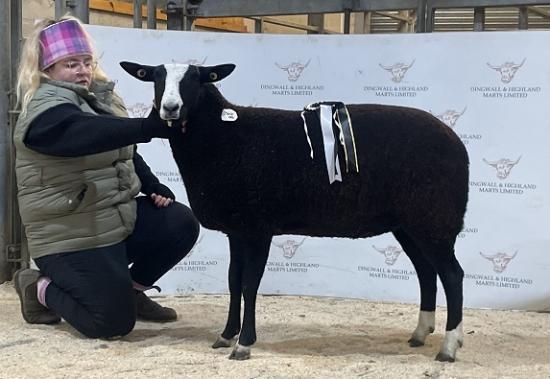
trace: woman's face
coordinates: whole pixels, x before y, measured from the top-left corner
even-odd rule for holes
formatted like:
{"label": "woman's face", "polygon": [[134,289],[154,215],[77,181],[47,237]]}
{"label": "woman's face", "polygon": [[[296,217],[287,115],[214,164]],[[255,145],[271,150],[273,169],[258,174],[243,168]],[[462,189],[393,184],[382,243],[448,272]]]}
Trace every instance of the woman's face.
{"label": "woman's face", "polygon": [[92,56],[86,54],[84,55],[79,55],[63,59],[45,70],[49,77],[54,80],[63,81],[78,84],[89,88],[92,78],[92,74],[96,64],[93,60]]}

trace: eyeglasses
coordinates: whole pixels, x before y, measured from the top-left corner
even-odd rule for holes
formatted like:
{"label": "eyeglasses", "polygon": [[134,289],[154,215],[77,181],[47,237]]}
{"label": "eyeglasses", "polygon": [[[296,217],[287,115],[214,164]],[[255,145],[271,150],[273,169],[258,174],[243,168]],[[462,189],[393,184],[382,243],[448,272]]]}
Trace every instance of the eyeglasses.
{"label": "eyeglasses", "polygon": [[76,72],[80,72],[84,70],[88,70],[93,71],[97,66],[97,62],[92,60],[86,60],[82,61],[76,60],[67,60],[69,61],[62,62],[63,67],[64,67],[69,70],[75,71]]}

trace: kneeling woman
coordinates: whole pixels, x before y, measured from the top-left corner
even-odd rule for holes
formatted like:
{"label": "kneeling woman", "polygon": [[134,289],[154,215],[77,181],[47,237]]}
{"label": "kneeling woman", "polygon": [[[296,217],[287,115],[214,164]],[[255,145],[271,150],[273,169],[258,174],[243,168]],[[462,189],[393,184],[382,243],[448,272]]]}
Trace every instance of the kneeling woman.
{"label": "kneeling woman", "polygon": [[84,335],[96,338],[107,338],[127,334],[133,329],[136,319],[164,322],[176,320],[177,316],[173,309],[160,306],[142,292],[154,287],[155,282],[182,259],[195,244],[200,226],[189,208],[175,201],[173,193],[156,178],[142,158],[137,154],[135,144],[149,142],[153,137],[168,138],[181,130],[168,127],[155,110],[146,118],[128,118],[122,101],[113,90],[114,85],[97,66],[90,38],[77,19],[66,17],[56,22],[51,20],[40,22],[25,43],[18,75],[17,91],[21,112],[14,133],[19,206],[31,256],[40,270],[22,269],[15,274],[14,283],[20,299],[23,317],[29,323],[52,324],[64,319]]}

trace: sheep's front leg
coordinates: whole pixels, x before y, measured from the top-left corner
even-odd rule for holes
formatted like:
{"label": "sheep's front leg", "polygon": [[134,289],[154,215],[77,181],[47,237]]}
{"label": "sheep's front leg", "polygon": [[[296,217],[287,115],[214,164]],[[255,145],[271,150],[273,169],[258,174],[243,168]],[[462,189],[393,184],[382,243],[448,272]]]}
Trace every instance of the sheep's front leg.
{"label": "sheep's front leg", "polygon": [[[231,254],[231,259],[239,262],[238,266],[240,269],[240,286],[235,286],[241,289],[244,300],[244,313],[242,326],[238,341],[229,357],[230,359],[243,360],[250,358],[251,351],[251,347],[256,341],[255,313],[257,293],[265,268],[268,257],[270,244],[272,236],[263,234],[245,235],[229,235]],[[231,300],[230,313],[228,321],[228,325],[239,317],[231,313],[233,309],[238,309],[234,302],[234,297],[233,290],[231,290]]]}
{"label": "sheep's front leg", "polygon": [[230,294],[230,305],[225,329],[212,346],[213,348],[230,347],[232,339],[239,334],[241,326],[240,312],[241,308],[242,282],[242,275],[244,264],[244,257],[240,250],[240,246],[235,238],[229,238],[230,246],[230,261],[228,278],[228,282]]}

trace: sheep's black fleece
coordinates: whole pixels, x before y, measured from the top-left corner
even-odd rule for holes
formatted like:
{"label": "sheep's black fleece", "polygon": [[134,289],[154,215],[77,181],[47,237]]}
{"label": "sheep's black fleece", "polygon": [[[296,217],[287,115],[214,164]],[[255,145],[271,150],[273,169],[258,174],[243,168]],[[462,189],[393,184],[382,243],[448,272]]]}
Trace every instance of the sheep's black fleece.
{"label": "sheep's black fleece", "polygon": [[[347,105],[354,128],[360,173],[348,172],[342,167],[343,181],[329,184],[325,161],[320,127],[313,127],[316,117],[313,113],[307,116],[314,155],[312,160],[299,111],[236,106],[228,102],[212,84],[205,84],[188,111],[187,133],[170,139],[174,156],[183,178],[192,209],[205,227],[229,233],[237,233],[258,231],[269,234],[294,234],[356,238],[371,236],[404,227],[412,233],[430,238],[454,238],[462,228],[468,193],[468,157],[464,145],[452,130],[429,113],[411,108],[381,105]],[[235,110],[239,118],[233,122],[221,122],[220,115],[224,107]]]}

